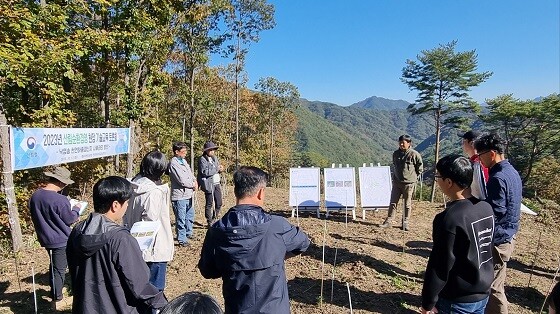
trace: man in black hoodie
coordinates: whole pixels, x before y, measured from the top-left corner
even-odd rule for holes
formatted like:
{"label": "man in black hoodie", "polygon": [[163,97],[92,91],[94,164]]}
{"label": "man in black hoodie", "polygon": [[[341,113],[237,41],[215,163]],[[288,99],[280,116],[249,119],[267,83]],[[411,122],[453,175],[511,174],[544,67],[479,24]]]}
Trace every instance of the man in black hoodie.
{"label": "man in black hoodie", "polygon": [[161,308],[167,304],[165,297],[158,289],[149,282],[149,269],[144,261],[138,244],[128,230],[116,223],[126,212],[129,200],[133,192],[131,183],[121,177],[111,176],[100,180],[94,185],[93,194],[94,212],[84,221],[75,226],[69,237],[67,245],[67,254],[74,296],[72,308],[72,313],[152,313],[152,310]]}
{"label": "man in black hoodie", "polygon": [[222,278],[226,313],[259,313],[282,314],[290,313],[290,308],[284,263],[284,259],[307,251],[310,242],[306,234],[282,217],[271,215],[262,209],[268,176],[264,171],[255,167],[240,167],[234,174],[234,191],[238,204],[233,207],[219,220],[208,229],[198,265],[201,273],[205,278]]}
{"label": "man in black hoodie", "polygon": [[436,176],[437,184],[445,195],[450,198],[445,210],[435,216],[433,223],[433,245],[424,278],[421,313],[466,313],[483,314],[487,303],[493,277],[492,246],[494,223],[493,211],[489,204],[472,196],[469,189],[473,178],[473,169],[470,160],[458,155],[449,155],[439,160],[436,166]]}

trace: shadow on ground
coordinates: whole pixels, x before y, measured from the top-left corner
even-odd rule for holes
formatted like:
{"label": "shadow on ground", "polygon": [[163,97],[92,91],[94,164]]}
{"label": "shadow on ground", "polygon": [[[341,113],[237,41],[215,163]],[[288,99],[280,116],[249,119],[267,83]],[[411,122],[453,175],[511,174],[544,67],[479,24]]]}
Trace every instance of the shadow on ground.
{"label": "shadow on ground", "polygon": [[523,307],[537,313],[539,312],[544,301],[546,296],[545,296],[539,291],[532,287],[510,287],[506,286],[505,288],[506,294],[510,303],[513,303]]}
{"label": "shadow on ground", "polygon": [[508,269],[509,268],[514,269],[526,274],[532,274],[537,276],[544,277],[550,279],[554,278],[554,274],[555,270],[554,270],[543,268],[539,266],[533,265],[535,266],[528,265],[520,261],[515,259],[511,259],[507,264]]}
{"label": "shadow on ground", "polygon": [[[356,287],[350,286],[350,293],[353,310],[360,310],[373,311],[383,313],[417,313],[417,311],[411,310],[410,307],[417,308],[420,306],[418,296],[403,292],[395,293],[378,293],[363,291]],[[307,278],[297,277],[288,282],[290,294],[290,299],[298,302],[312,305],[316,304],[318,308],[321,292],[321,280]],[[337,280],[333,281],[328,280],[324,282],[323,297],[323,303],[335,305],[344,308],[349,309],[350,305],[347,286],[345,282],[341,282]]]}
{"label": "shadow on ground", "polygon": [[[329,246],[325,246],[325,263],[333,265],[336,253],[336,265],[347,263],[352,263],[363,262],[365,266],[369,267],[375,270],[376,272],[390,276],[398,275],[417,280],[423,278],[422,274],[412,273],[381,260],[368,255],[351,252],[345,248],[334,248]],[[323,248],[312,243],[304,255],[309,256],[319,261],[323,261]]]}
{"label": "shadow on ground", "polygon": [[354,242],[366,245],[371,245],[379,247],[400,253],[405,253],[414,255],[426,258],[428,258],[430,254],[432,246],[432,242],[420,241],[408,241],[404,247],[382,240],[363,237],[351,236],[345,236],[338,234],[330,234],[330,236],[338,240],[345,240]]}
{"label": "shadow on ground", "polygon": [[[0,295],[2,295],[2,299],[0,301],[0,312],[4,313],[3,309],[8,308],[13,313],[35,313],[35,300],[33,291],[27,291],[25,290],[13,292],[6,292],[11,283],[6,281],[0,281]],[[35,290],[37,306],[37,313],[52,313],[53,311],[51,308],[49,293],[50,292],[41,288]],[[48,285],[48,274],[43,274],[35,277],[37,278],[43,277],[47,277],[47,287]],[[32,282],[32,277],[30,276],[22,280],[25,282]],[[71,309],[67,311],[59,311],[56,313],[71,313]]]}

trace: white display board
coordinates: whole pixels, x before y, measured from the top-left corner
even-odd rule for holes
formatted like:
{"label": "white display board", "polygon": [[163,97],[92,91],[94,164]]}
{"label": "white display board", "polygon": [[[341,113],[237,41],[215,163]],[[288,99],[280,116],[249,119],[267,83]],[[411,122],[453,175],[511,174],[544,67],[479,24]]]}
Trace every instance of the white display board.
{"label": "white display board", "polygon": [[290,187],[289,206],[294,207],[320,207],[320,168],[290,168]]}
{"label": "white display board", "polygon": [[324,180],[325,202],[325,206],[328,208],[333,208],[356,207],[355,167],[348,167],[346,168],[324,168]]}
{"label": "white display board", "polygon": [[389,207],[392,185],[390,167],[388,166],[382,166],[378,167],[359,167],[359,171],[360,199],[362,208],[373,207],[375,208],[380,207]]}

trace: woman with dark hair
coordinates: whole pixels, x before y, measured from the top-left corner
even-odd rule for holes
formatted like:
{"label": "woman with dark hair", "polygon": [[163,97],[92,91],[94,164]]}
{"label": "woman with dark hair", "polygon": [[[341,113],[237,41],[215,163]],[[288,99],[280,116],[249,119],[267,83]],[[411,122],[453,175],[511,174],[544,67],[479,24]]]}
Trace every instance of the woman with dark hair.
{"label": "woman with dark hair", "polygon": [[170,189],[168,184],[160,181],[168,166],[168,161],[165,155],[158,151],[153,151],[144,156],[140,166],[140,171],[132,180],[134,187],[134,194],[130,201],[129,209],[123,218],[123,223],[126,228],[130,229],[135,222],[142,221],[159,221],[161,225],[154,239],[152,246],[142,252],[144,260],[147,264],[150,270],[150,282],[162,292],[165,287],[167,263],[172,260],[174,252],[173,238],[170,220]]}
{"label": "woman with dark hair", "polygon": [[215,299],[208,295],[197,292],[188,292],[174,299],[158,313],[163,314],[222,314],[223,312],[221,308],[218,304]]}

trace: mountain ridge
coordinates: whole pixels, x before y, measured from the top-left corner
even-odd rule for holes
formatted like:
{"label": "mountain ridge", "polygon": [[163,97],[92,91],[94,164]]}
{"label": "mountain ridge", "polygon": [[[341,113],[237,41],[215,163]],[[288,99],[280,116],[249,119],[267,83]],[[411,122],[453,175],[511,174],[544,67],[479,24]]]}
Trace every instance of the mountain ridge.
{"label": "mountain ridge", "polygon": [[[422,154],[426,170],[433,166],[435,135],[433,117],[430,113],[413,115],[407,110],[408,103],[401,100],[392,100],[373,96],[350,106],[341,106],[333,103],[321,101],[310,101],[302,98],[299,106],[295,112],[299,122],[296,134],[298,156],[294,159],[297,166],[330,167],[332,163],[339,164],[347,164],[356,167],[371,163],[375,164],[392,165],[392,154],[398,147],[398,137],[403,134],[409,134],[412,138],[412,147]],[[442,132],[440,144],[440,154],[461,153],[461,144],[455,128]]]}

